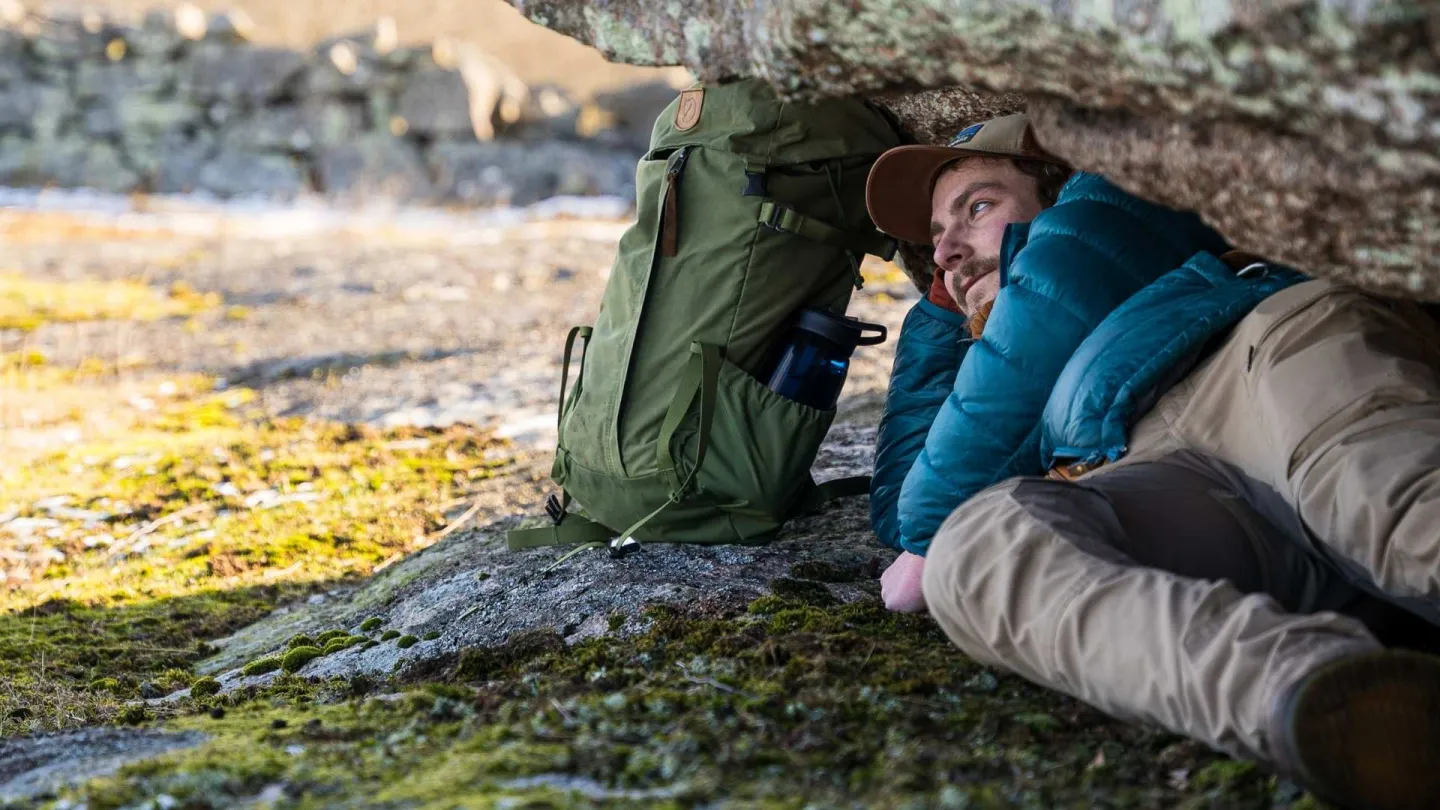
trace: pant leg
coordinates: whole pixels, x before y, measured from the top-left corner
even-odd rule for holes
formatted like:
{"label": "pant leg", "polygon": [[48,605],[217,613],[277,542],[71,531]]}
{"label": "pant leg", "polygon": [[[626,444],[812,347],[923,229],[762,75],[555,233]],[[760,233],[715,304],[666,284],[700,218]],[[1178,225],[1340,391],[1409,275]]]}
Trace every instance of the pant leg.
{"label": "pant leg", "polygon": [[1440,627],[1357,586],[1341,571],[1276,526],[1251,506],[1235,483],[1234,472],[1216,460],[1188,450],[1178,450],[1139,465],[1104,468],[1079,483],[1105,496],[1125,532],[1111,539],[1113,545],[1135,563],[1192,578],[1213,580],[1228,579],[1243,593],[1267,593],[1290,613],[1307,613],[1329,610],[1357,619],[1383,644],[1440,654]]}
{"label": "pant leg", "polygon": [[[1275,598],[1263,593],[1244,594],[1230,580],[1202,579],[1142,566],[1120,548],[1142,551],[1179,543],[1215,545],[1251,583],[1264,581],[1253,556],[1234,550],[1249,541],[1227,505],[1197,499],[1188,503],[1184,524],[1204,529],[1185,535],[1167,532],[1149,538],[1129,531],[1111,500],[1123,484],[1108,494],[1095,485],[1103,475],[1086,485],[1040,479],[1015,479],[983,492],[955,511],[934,539],[925,566],[924,589],[929,608],[950,639],[973,658],[1009,670],[1123,718],[1156,724],[1236,755],[1268,759],[1264,730],[1267,713],[1278,692],[1322,661],[1380,647],[1360,622],[1328,611],[1304,615],[1287,612]],[[1198,566],[1209,565],[1200,554],[1187,555]]]}
{"label": "pant leg", "polygon": [[1440,623],[1440,339],[1431,320],[1410,304],[1388,302],[1341,285],[1313,281],[1273,296],[1244,321],[1219,354],[1192,378],[1194,397],[1175,426],[1191,446],[1230,462],[1272,488],[1297,515],[1316,549],[1363,586]]}

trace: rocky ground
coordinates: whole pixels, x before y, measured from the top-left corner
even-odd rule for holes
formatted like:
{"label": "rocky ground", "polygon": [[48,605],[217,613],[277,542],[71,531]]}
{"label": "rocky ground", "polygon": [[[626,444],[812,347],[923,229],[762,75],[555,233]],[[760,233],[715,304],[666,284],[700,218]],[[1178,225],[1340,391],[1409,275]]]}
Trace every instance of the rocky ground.
{"label": "rocky ground", "polygon": [[[1287,784],[1163,734],[1122,725],[955,654],[927,618],[888,615],[878,606],[876,574],[890,558],[870,534],[863,498],[798,521],[767,548],[648,548],[622,561],[591,551],[548,571],[558,553],[504,551],[502,531],[537,511],[549,458],[562,335],[596,309],[622,221],[565,219],[496,225],[461,216],[421,229],[332,226],[262,233],[165,227],[134,213],[107,219],[12,214],[0,219],[7,255],[0,282],[0,500],[0,805],[70,807],[891,807],[1298,807],[1312,804]],[[891,355],[882,347],[857,360],[838,422],[815,468],[819,479],[865,470]],[[896,327],[916,293],[898,269],[874,263],[851,312]]]}

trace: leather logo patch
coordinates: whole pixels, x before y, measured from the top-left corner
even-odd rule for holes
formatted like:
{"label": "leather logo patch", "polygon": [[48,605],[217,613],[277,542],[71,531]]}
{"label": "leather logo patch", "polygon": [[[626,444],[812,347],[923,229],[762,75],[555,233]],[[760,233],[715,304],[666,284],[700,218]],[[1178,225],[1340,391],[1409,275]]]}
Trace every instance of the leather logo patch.
{"label": "leather logo patch", "polygon": [[675,128],[679,131],[686,131],[691,129],[699,123],[703,105],[704,89],[695,89],[683,91],[680,95],[674,121]]}

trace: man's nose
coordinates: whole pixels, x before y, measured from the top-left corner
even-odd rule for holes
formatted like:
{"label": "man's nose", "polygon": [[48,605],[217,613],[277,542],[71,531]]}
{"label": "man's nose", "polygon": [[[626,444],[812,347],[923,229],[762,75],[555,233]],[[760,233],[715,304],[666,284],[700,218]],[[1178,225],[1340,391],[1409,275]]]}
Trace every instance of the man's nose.
{"label": "man's nose", "polygon": [[966,240],[952,229],[947,229],[936,239],[933,260],[938,267],[948,271],[958,268],[970,255],[972,251]]}

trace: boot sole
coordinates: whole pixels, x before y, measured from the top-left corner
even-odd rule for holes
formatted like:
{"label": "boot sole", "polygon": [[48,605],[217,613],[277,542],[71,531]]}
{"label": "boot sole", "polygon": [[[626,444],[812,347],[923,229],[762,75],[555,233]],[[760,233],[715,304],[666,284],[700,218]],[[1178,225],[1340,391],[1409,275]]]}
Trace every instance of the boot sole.
{"label": "boot sole", "polygon": [[1291,708],[1293,752],[1303,782],[1320,797],[1359,810],[1432,810],[1440,806],[1440,658],[1400,651],[1388,651],[1335,662],[1318,673],[1297,696]]}

